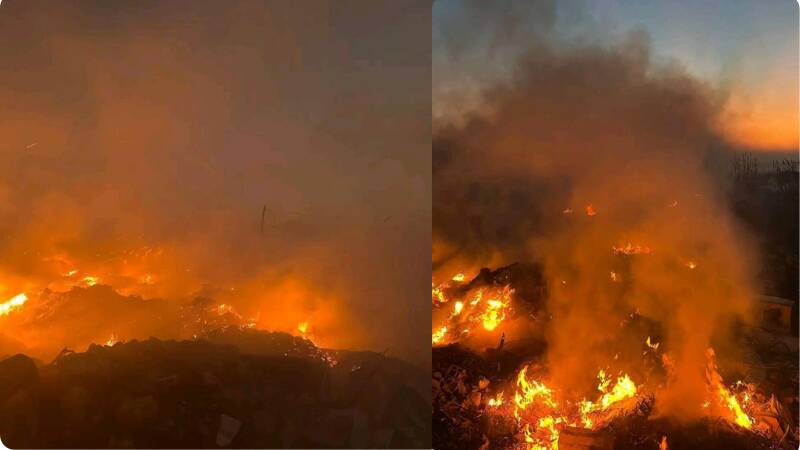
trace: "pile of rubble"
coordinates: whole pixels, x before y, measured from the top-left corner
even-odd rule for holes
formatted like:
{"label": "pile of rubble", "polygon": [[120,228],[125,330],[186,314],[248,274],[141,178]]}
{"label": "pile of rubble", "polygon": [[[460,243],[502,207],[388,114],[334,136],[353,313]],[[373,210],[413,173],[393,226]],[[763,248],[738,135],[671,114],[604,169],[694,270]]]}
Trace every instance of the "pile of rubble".
{"label": "pile of rubble", "polygon": [[[504,387],[514,383],[515,372],[512,368],[521,357],[511,352],[494,350],[479,354],[456,344],[433,349],[433,446],[438,450],[472,448],[484,450],[517,448],[525,443],[521,427],[512,416],[497,414],[493,411],[492,403]],[[596,430],[568,427],[562,430],[558,445],[561,450],[580,449],[610,450],[680,448],[731,450],[741,449],[786,450],[797,448],[798,432],[796,413],[796,401],[788,404],[773,397],[764,403],[766,408],[759,417],[773,428],[769,434],[746,432],[719,418],[707,418],[691,423],[680,423],[668,418],[656,418],[652,417],[653,396],[646,396],[636,403],[636,408],[611,420],[607,427]],[[513,402],[514,398],[504,398],[504,402]],[[661,447],[662,441],[668,442],[667,447]],[[540,367],[534,371],[544,370]]]}
{"label": "pile of rubble", "polygon": [[[761,391],[773,394],[752,399],[764,407],[754,412],[760,423],[768,425],[756,432],[744,430],[720,418],[709,417],[690,423],[680,423],[668,418],[656,418],[652,413],[655,398],[649,394],[640,395],[635,409],[615,418],[596,431],[573,426],[562,428],[558,442],[559,449],[654,449],[677,448],[732,449],[784,449],[797,448],[800,431],[798,427],[798,338],[761,327],[747,327],[743,325],[735,330],[743,352],[734,360],[725,360],[726,379],[756,381]],[[498,395],[504,392],[506,404],[515,402],[504,388],[514,385],[520,368],[528,364],[530,372],[548,372],[543,366],[548,345],[546,334],[506,340],[501,328],[498,344],[484,349],[469,342],[433,346],[433,446],[439,450],[469,448],[484,450],[525,447],[524,429],[511,414],[497,414]],[[514,307],[520,315],[543,317],[541,325],[548,325],[549,319],[545,300],[547,293],[540,266],[514,264],[496,270],[482,269],[474,279],[441,285],[443,296],[449,299],[460,299],[473,289],[489,286],[510,286],[514,291]],[[660,336],[662,331],[658,322],[635,313],[621,325],[629,336]],[[654,351],[643,353],[641,372],[635,379],[663,378],[665,374],[660,354]]]}
{"label": "pile of rubble", "polygon": [[0,433],[6,445],[13,448],[179,448],[430,448],[431,433],[430,395],[427,371],[378,353],[323,350],[302,338],[229,326],[190,341],[133,341],[107,346],[92,345],[84,354],[65,350],[48,365],[19,354],[0,362]]}

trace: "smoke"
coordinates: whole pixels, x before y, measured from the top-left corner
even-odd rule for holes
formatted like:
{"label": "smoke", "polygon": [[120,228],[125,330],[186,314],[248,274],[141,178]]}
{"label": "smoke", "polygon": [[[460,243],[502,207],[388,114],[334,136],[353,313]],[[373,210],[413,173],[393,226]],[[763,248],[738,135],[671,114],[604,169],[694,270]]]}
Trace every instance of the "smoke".
{"label": "smoke", "polygon": [[458,124],[443,124],[434,131],[434,277],[445,278],[461,270],[524,261],[543,261],[549,294],[548,364],[552,381],[567,392],[586,392],[599,368],[631,371],[640,364],[642,342],[626,324],[633,313],[660,324],[662,344],[675,360],[675,382],[656,400],[657,411],[685,418],[699,416],[706,385],[703,371],[706,347],[728,344],[731,323],[749,318],[754,252],[729,212],[716,179],[706,170],[707,159],[721,144],[715,130],[723,104],[719,94],[675,66],[653,65],[646,35],[639,31],[612,45],[550,45],[544,39],[524,48],[510,79],[483,90],[481,107]]}
{"label": "smoke", "polygon": [[322,345],[382,350],[413,360],[428,360],[424,326],[430,214],[429,124],[427,113],[430,88],[429,3],[406,1],[367,6],[357,2],[310,2],[299,8],[290,2],[57,2],[6,0],[0,12],[0,98],[0,160],[4,169],[0,177],[0,274],[4,297],[48,287],[64,290],[90,275],[122,292],[177,300],[214,290],[216,300],[230,304],[265,328],[291,330],[307,319]]}

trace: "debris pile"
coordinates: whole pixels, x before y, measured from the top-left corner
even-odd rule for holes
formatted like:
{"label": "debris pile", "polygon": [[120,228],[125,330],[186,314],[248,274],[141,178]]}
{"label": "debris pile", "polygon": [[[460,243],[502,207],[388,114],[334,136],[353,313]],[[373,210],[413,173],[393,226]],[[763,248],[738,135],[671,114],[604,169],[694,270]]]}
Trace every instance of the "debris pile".
{"label": "debris pile", "polygon": [[48,365],[20,354],[0,361],[0,432],[5,444],[13,448],[150,448],[424,448],[430,446],[431,433],[428,376],[424,370],[394,358],[371,352],[332,351],[315,347],[310,341],[283,333],[273,333],[227,326],[194,339],[181,341],[153,339],[92,346],[81,354],[66,349]]}
{"label": "debris pile", "polygon": [[[439,450],[467,448],[488,449],[526,448],[530,450],[674,448],[734,449],[790,449],[798,446],[797,342],[763,328],[742,327],[737,333],[746,357],[721,359],[717,366],[717,356],[711,348],[707,352],[708,401],[702,405],[703,415],[689,420],[658,414],[658,396],[674,381],[669,341],[660,340],[658,323],[634,312],[618,326],[639,343],[622,350],[618,360],[640,361],[628,367],[631,374],[607,372],[608,368],[621,365],[616,359],[600,369],[594,391],[580,393],[563,391],[547,366],[548,343],[546,339],[517,339],[504,343],[509,323],[504,323],[493,332],[499,343],[480,348],[468,337],[433,346],[433,446]],[[484,270],[472,281],[456,280],[441,287],[438,304],[457,303],[477,285],[504,285],[517,292],[515,282],[507,275],[520,269],[515,265],[494,271]],[[545,291],[527,288],[528,296],[513,296],[509,309],[517,311],[535,303]],[[542,327],[557,326],[543,308],[538,307]],[[540,280],[529,270],[527,281],[532,284]],[[632,351],[634,356],[621,354]]]}

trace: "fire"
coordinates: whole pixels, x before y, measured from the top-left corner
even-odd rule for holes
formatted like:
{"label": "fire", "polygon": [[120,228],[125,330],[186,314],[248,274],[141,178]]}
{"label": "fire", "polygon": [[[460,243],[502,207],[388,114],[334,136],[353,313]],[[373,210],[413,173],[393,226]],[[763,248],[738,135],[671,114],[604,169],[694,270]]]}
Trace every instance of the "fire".
{"label": "fire", "polygon": [[745,413],[736,396],[725,386],[722,378],[717,369],[714,350],[710,348],[706,351],[707,364],[706,369],[706,374],[712,393],[716,394],[721,406],[727,410],[727,419],[732,421],[743,428],[750,429],[753,425],[753,419]]}
{"label": "fire", "polygon": [[5,302],[0,305],[0,316],[8,315],[13,311],[18,309],[29,299],[25,293],[21,293]]}
{"label": "fire", "polygon": [[111,347],[115,345],[118,341],[118,340],[116,335],[112,333],[108,340],[104,343],[104,346]]}
{"label": "fire", "polygon": [[597,213],[592,204],[590,204],[586,206],[585,209],[587,216],[595,216]]}
{"label": "fire", "polygon": [[641,254],[650,254],[654,252],[651,248],[637,244],[635,245],[630,242],[626,242],[626,244],[621,246],[612,246],[612,249],[615,255],[619,255],[622,254],[626,255]]}
{"label": "fire", "polygon": [[517,383],[518,389],[514,397],[514,402],[517,409],[524,410],[536,400],[538,399],[546,405],[554,408],[557,406],[553,398],[553,391],[544,384],[534,380],[529,382],[527,378],[527,372],[528,366],[524,366],[519,372],[517,378]]}
{"label": "fire", "polygon": [[434,344],[438,344],[442,343],[447,332],[447,326],[443,326],[438,329],[432,334],[432,343]]}
{"label": "fire", "polygon": [[86,285],[91,287],[92,286],[96,285],[99,281],[100,280],[96,277],[92,276],[87,276],[82,279],[82,280]]}
{"label": "fire", "polygon": [[441,286],[437,286],[433,285],[432,288],[432,300],[434,304],[437,302],[441,303],[445,303],[449,300],[445,297]]}
{"label": "fire", "polygon": [[581,422],[585,428],[590,429],[594,427],[594,422],[590,416],[593,413],[608,410],[610,406],[625,399],[635,397],[637,393],[637,387],[627,374],[618,377],[613,387],[609,390],[611,379],[607,377],[605,371],[601,370],[598,373],[599,384],[597,388],[602,394],[600,398],[594,402],[583,399],[579,405]]}
{"label": "fire", "polygon": [[635,396],[637,392],[637,388],[634,382],[630,379],[627,374],[617,379],[616,383],[610,392],[606,392],[601,398],[600,403],[603,409],[607,409],[612,404],[627,398],[630,398]]}
{"label": "fire", "polygon": [[652,344],[651,339],[649,335],[646,340],[646,345],[650,348],[654,350],[657,350],[660,344],[659,342],[653,343]]}
{"label": "fire", "polygon": [[505,309],[508,306],[506,302],[498,299],[487,300],[488,307],[482,316],[483,328],[489,331],[492,331],[506,318]]}
{"label": "fire", "polygon": [[563,214],[570,214],[574,211],[570,208],[567,208],[562,211]]}
{"label": "fire", "polygon": [[71,277],[77,274],[78,272],[78,270],[76,269],[72,269],[62,275],[65,277]]}
{"label": "fire", "polygon": [[459,282],[459,283],[464,281],[465,280],[465,276],[464,273],[458,273],[452,277],[452,281]]}
{"label": "fire", "polygon": [[612,281],[616,282],[620,281],[620,277],[619,276],[616,272],[612,271],[610,273],[610,277]]}
{"label": "fire", "polygon": [[740,426],[749,429],[752,427],[753,423],[752,419],[744,412],[735,395],[733,395],[724,385],[720,384],[717,387],[719,397],[722,402],[734,415],[734,422]]}
{"label": "fire", "polygon": [[[511,297],[513,290],[508,286],[501,288],[483,288],[472,290],[463,297],[453,302],[453,307],[443,323],[437,324],[438,326],[432,334],[432,344],[443,344],[448,333],[454,337],[459,336],[465,338],[471,335],[477,327],[487,332],[496,332],[511,313]],[[434,295],[434,305],[437,302]],[[446,303],[447,301],[438,304]]]}
{"label": "fire", "polygon": [[298,324],[297,329],[304,337],[307,332],[308,332],[309,326],[308,322],[306,321],[305,321]]}
{"label": "fire", "polygon": [[659,450],[668,450],[667,436],[665,435],[663,435],[659,445]]}
{"label": "fire", "polygon": [[503,405],[504,401],[504,396],[503,392],[500,392],[496,397],[492,398],[489,399],[487,403],[489,407],[498,407]]}
{"label": "fire", "polygon": [[685,263],[686,264],[684,265],[690,269],[694,269],[698,266],[697,265],[694,261],[689,261]]}

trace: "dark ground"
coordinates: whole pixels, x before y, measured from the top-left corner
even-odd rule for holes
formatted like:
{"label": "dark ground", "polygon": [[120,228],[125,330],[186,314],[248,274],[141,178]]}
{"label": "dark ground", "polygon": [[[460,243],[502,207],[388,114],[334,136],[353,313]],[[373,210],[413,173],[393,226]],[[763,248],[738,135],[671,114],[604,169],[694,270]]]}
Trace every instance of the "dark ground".
{"label": "dark ground", "polygon": [[155,339],[119,343],[111,347],[93,345],[84,353],[65,352],[48,365],[19,354],[0,362],[0,435],[10,448],[330,448],[429,448],[431,440],[428,373],[411,365],[377,353],[321,350],[306,340],[281,333],[269,333],[230,327],[187,341],[163,341]]}

